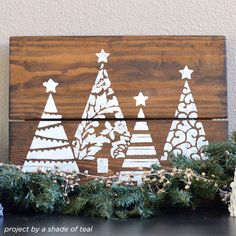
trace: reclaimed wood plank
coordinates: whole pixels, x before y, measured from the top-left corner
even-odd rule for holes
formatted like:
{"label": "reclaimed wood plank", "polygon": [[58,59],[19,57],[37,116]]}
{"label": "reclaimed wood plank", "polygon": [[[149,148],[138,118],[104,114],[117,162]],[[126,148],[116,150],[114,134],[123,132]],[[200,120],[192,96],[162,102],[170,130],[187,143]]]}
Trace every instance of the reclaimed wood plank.
{"label": "reclaimed wood plank", "polygon": [[[60,84],[57,89],[57,94],[54,95],[58,108],[64,119],[73,119],[77,120],[81,118],[99,70],[96,54],[103,49],[109,53],[108,63],[104,63],[108,73],[111,84],[125,118],[136,118],[136,109],[133,99],[141,90],[149,99],[145,110],[146,118],[172,119],[179,102],[179,98],[182,91],[184,82],[178,70],[183,69],[185,65],[194,71],[189,82],[198,110],[198,118],[227,118],[227,104],[225,56],[225,38],[221,36],[105,36],[91,37],[11,37],[10,42],[10,119],[21,119],[26,120],[39,119],[45,104],[45,89],[41,84],[51,77]],[[113,118],[112,114],[108,114],[106,118]]]}
{"label": "reclaimed wood plank", "polygon": [[[127,122],[127,126],[131,134],[131,139],[134,138],[133,134],[141,134],[143,139],[143,143],[136,140],[136,141],[132,140],[129,146],[136,147],[143,149],[143,146],[149,147],[153,145],[157,153],[151,156],[147,153],[142,155],[127,155],[127,150],[125,153],[125,158],[113,159],[111,156],[111,144],[108,143],[104,144],[103,148],[97,153],[95,155],[95,160],[75,159],[81,172],[88,170],[90,174],[97,175],[97,160],[100,158],[108,158],[108,173],[103,173],[100,175],[110,175],[122,170],[128,169],[130,168],[122,168],[123,162],[126,159],[154,159],[158,158],[162,166],[169,167],[169,161],[163,161],[160,159],[163,154],[166,140],[172,121],[170,120],[147,120],[149,130],[143,131],[138,131],[134,129],[137,121],[135,120],[130,120],[125,122]],[[10,123],[10,161],[15,164],[19,165],[23,165],[26,159],[27,154],[30,148],[33,138],[35,138],[35,132],[38,128],[38,121],[19,122],[15,121]],[[210,142],[223,141],[227,139],[227,121],[198,120],[203,124],[206,135],[206,139]],[[63,121],[62,124],[67,135],[69,144],[73,143],[76,128],[77,128],[80,121]],[[152,139],[151,141],[146,139],[144,134],[150,134]],[[102,126],[105,121],[100,121],[100,128]],[[43,154],[41,160],[45,160]],[[50,155],[46,156],[50,159]]]}

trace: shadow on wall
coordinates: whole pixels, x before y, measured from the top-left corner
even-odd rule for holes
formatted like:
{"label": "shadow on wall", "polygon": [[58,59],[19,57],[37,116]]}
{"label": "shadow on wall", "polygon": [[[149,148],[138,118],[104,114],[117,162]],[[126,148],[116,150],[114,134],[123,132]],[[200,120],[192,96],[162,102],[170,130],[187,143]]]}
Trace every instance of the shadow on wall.
{"label": "shadow on wall", "polygon": [[0,161],[7,161],[8,159],[8,108],[9,100],[8,102],[9,92],[9,63],[9,47],[6,45],[0,45],[0,95],[1,93],[0,102]]}

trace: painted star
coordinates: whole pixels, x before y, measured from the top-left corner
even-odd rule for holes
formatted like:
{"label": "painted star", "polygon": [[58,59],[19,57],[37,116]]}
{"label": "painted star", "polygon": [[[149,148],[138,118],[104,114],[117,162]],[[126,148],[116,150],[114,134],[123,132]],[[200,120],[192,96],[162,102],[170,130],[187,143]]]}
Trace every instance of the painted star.
{"label": "painted star", "polygon": [[187,64],[184,68],[184,69],[178,71],[182,74],[182,79],[191,79],[191,73],[194,71],[190,69],[187,67]]}
{"label": "painted star", "polygon": [[46,93],[47,93],[51,92],[56,93],[56,86],[58,86],[58,83],[54,81],[54,80],[50,78],[48,81],[43,83],[43,86],[46,87]]}
{"label": "painted star", "polygon": [[102,62],[106,62],[107,64],[107,58],[110,54],[105,52],[103,49],[102,49],[100,53],[98,53],[94,54],[98,57],[98,63]]}
{"label": "painted star", "polygon": [[144,96],[142,92],[139,92],[138,96],[136,96],[132,97],[136,100],[136,106],[137,106],[141,105],[146,106],[146,101],[148,98],[148,96]]}

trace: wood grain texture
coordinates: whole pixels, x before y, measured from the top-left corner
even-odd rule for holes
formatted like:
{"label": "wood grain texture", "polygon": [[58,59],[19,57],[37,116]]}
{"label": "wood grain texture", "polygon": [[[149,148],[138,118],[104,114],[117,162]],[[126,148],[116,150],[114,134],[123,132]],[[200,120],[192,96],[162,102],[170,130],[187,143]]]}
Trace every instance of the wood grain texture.
{"label": "wood grain texture", "polygon": [[105,66],[109,74],[109,78],[116,95],[125,118],[136,118],[137,112],[133,98],[140,90],[149,98],[145,110],[146,118],[171,119],[178,105],[184,82],[178,70],[182,69],[186,65],[193,70],[192,79],[189,83],[198,109],[198,118],[227,118],[227,111],[225,61],[225,39],[221,36],[216,37],[182,36],[124,36],[114,37],[108,36],[106,37],[12,37],[10,41],[10,119],[21,119],[26,120],[39,119],[43,110],[46,100],[45,89],[41,84],[51,77],[60,83],[54,96],[58,109],[65,119],[80,119],[85,107],[99,69],[95,53],[100,52],[102,48],[111,54]]}
{"label": "wood grain texture", "polygon": [[[19,165],[23,165],[29,149],[36,129],[37,129],[38,123],[37,121],[29,121],[27,122],[10,122],[10,159],[12,163]],[[163,121],[155,120],[149,120],[148,124],[153,141],[153,143],[158,154],[152,158],[160,158],[163,153],[163,150],[167,135],[172,121],[170,120]],[[201,120],[203,125],[206,133],[206,138],[211,142],[222,141],[227,139],[227,121],[217,121]],[[96,158],[100,157],[104,157],[108,158],[109,162],[109,175],[121,170],[121,167],[124,159],[112,159],[110,155],[110,149],[111,147],[108,143],[98,154],[97,152]],[[90,174],[96,174],[96,160],[77,160],[78,166],[79,164],[80,171],[88,170]],[[63,125],[67,134],[69,141],[72,142],[76,128],[77,128],[79,121],[63,121]],[[131,133],[133,132],[135,121],[127,121],[127,125]],[[165,161],[160,163],[164,166],[169,166],[168,162]],[[101,124],[104,121],[100,121]]]}

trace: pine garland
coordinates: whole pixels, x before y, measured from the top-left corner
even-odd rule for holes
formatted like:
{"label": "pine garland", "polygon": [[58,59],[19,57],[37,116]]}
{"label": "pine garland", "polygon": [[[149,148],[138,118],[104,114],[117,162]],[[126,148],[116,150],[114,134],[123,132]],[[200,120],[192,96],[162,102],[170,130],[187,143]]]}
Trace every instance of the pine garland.
{"label": "pine garland", "polygon": [[22,212],[56,214],[65,214],[82,215],[100,217],[108,219],[117,218],[124,219],[130,217],[136,217],[147,218],[157,214],[162,206],[172,206],[196,208],[199,204],[213,202],[223,204],[228,203],[230,195],[230,184],[233,180],[236,163],[236,134],[233,134],[231,138],[228,142],[217,143],[208,145],[204,150],[207,160],[192,160],[182,156],[172,156],[171,161],[174,169],[168,170],[162,169],[157,166],[152,166],[150,171],[144,173],[142,186],[136,186],[132,180],[132,175],[129,182],[120,182],[118,177],[105,179],[100,177],[90,181],[83,185],[79,185],[79,178],[76,173],[68,173],[47,171],[47,172],[24,173],[17,166],[5,164],[0,165],[0,201],[3,205],[6,212]]}
{"label": "pine garland", "polygon": [[81,194],[67,206],[66,214],[70,214],[85,215],[94,216],[98,216],[109,219],[114,218],[126,218],[132,216],[140,216],[144,218],[150,217],[153,213],[151,209],[158,203],[158,196],[151,192],[145,191],[141,188],[130,186],[115,185],[110,187],[107,187],[104,181],[92,181],[87,184],[80,187]]}
{"label": "pine garland", "polygon": [[200,174],[204,172],[208,176],[216,178],[217,183],[220,188],[228,187],[233,180],[234,175],[234,171],[236,164],[236,144],[230,140],[229,142],[217,143],[211,144],[204,148],[204,152],[208,159],[206,161],[198,160],[191,160],[183,156],[179,156],[175,157],[173,156],[171,161],[173,165],[178,168],[190,168]]}
{"label": "pine garland", "polygon": [[60,212],[65,205],[65,200],[63,196],[63,193],[59,185],[53,181],[49,175],[42,173],[24,173],[16,167],[7,165],[2,165],[0,168],[0,201],[3,203],[4,207],[10,211],[24,212],[47,213],[53,213]]}

